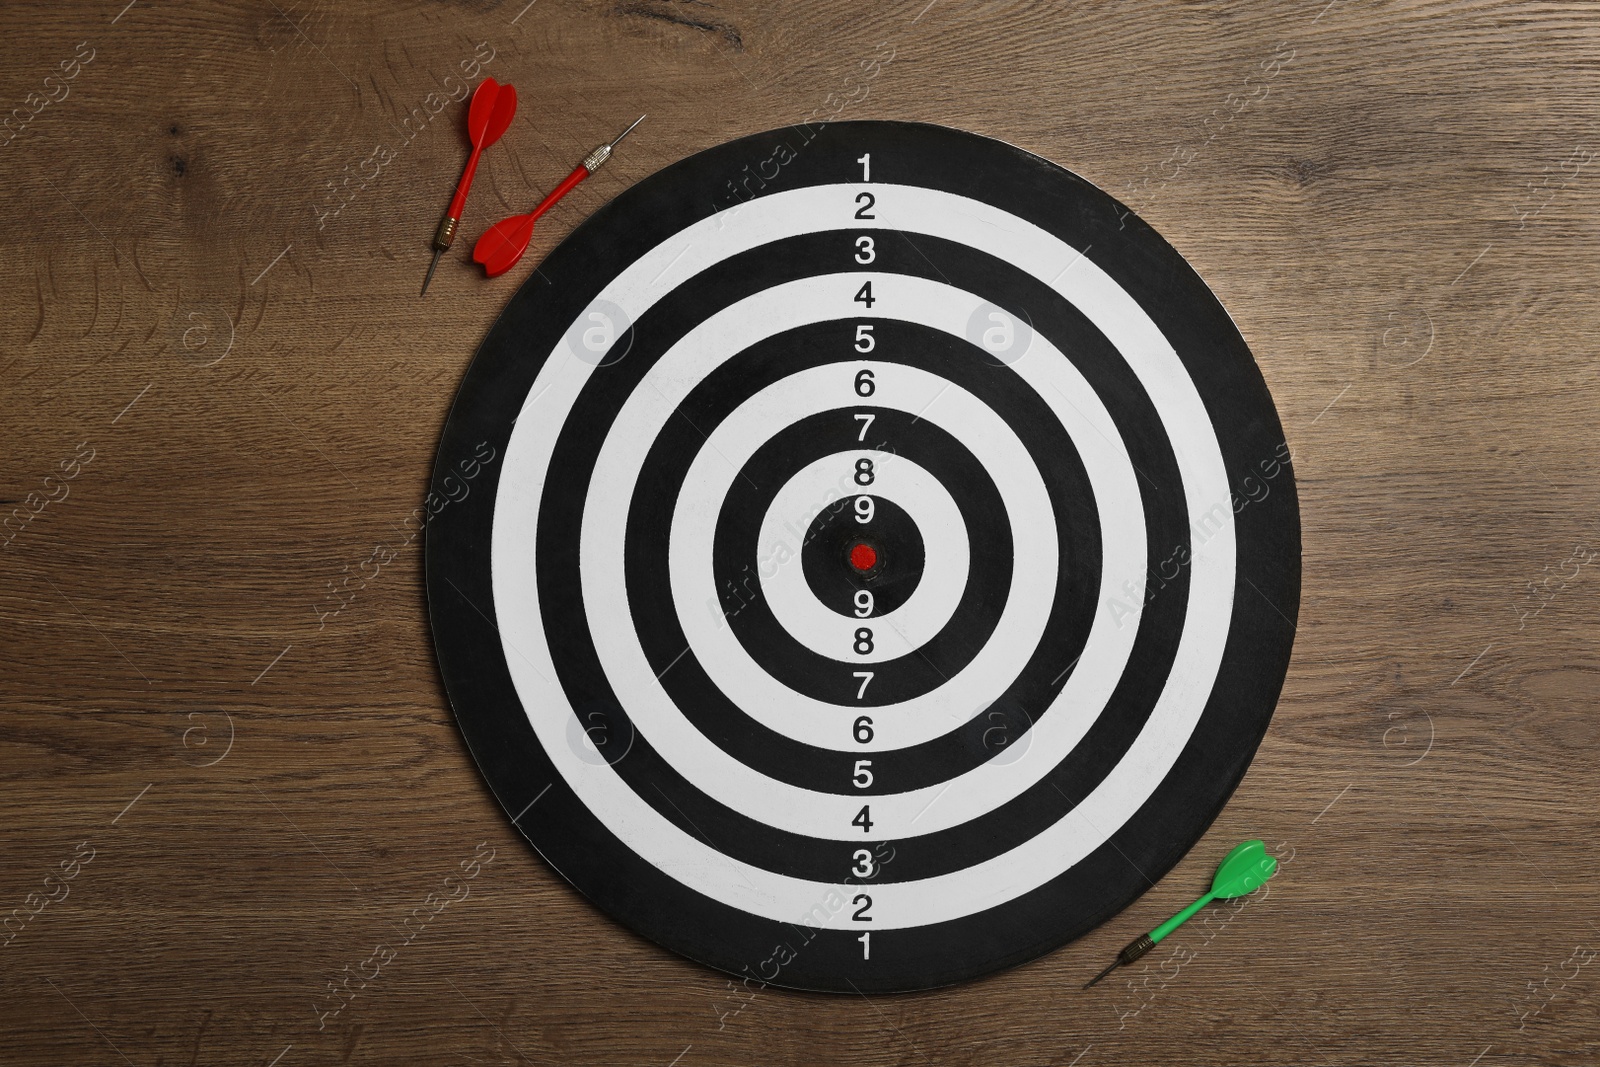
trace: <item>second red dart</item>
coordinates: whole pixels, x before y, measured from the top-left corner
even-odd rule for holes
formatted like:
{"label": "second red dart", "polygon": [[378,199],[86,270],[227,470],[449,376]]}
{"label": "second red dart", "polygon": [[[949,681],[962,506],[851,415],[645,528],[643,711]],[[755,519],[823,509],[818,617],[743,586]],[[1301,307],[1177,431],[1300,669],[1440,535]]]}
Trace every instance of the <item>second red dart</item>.
{"label": "second red dart", "polygon": [[607,161],[616,145],[646,117],[642,115],[611,141],[596,148],[530,213],[507,218],[496,223],[479,238],[474,247],[473,259],[484,266],[487,276],[494,277],[507,271],[519,261],[530,242],[536,220]]}
{"label": "second red dart", "polygon": [[516,90],[512,85],[499,83],[487,77],[474,91],[469,108],[467,123],[472,150],[449,207],[433,238],[434,255],[421,290],[425,294],[441,255],[451,247],[482,152],[501,138],[514,118],[517,104]]}

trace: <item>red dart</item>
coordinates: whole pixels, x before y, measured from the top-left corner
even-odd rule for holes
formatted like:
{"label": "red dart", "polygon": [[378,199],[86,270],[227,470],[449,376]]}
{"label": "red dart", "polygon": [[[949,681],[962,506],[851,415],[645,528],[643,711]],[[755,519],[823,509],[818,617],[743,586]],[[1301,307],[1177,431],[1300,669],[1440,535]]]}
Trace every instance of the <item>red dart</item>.
{"label": "red dart", "polygon": [[425,294],[441,255],[451,247],[482,151],[500,139],[514,118],[517,102],[516,90],[511,84],[499,84],[492,78],[485,78],[474,92],[470,103],[467,124],[472,150],[450,205],[433,238],[434,255],[422,287],[422,294]]}
{"label": "red dart", "polygon": [[484,266],[488,277],[494,277],[507,271],[519,261],[531,240],[535,222],[569,192],[602,166],[610,157],[614,147],[646,117],[642,116],[610,142],[595,148],[531,213],[506,218],[494,224],[479,238],[474,247],[473,259]]}

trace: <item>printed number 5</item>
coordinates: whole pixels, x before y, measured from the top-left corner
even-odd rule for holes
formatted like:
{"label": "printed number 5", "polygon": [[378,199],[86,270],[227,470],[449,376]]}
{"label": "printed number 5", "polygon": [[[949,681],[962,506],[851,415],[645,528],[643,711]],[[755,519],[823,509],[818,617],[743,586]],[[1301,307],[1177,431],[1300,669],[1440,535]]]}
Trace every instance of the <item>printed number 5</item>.
{"label": "printed number 5", "polygon": [[873,775],[870,769],[872,760],[859,760],[855,762],[852,782],[857,788],[864,789],[869,787],[873,781]]}

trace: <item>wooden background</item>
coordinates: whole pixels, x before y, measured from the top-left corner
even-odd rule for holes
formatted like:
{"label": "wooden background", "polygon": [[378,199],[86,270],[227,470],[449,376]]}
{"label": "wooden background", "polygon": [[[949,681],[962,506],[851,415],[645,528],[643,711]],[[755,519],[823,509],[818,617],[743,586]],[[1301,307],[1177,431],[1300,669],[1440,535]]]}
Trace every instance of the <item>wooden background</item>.
{"label": "wooden background", "polygon": [[[0,499],[13,515],[0,556],[0,912],[18,908],[0,955],[0,1048],[17,1064],[656,1064],[1593,1063],[1600,1059],[1596,681],[1600,668],[1596,313],[1600,30],[1593,5],[1475,0],[1106,3],[597,0],[432,3],[101,0],[6,5],[0,17],[5,214],[0,261]],[[459,739],[435,670],[416,543],[405,541],[455,385],[487,327],[526,270],[486,284],[461,241],[419,301],[428,239],[465,156],[455,102],[408,138],[402,121],[476,54],[523,96],[518,121],[481,170],[463,232],[530,205],[596,143],[649,112],[612,163],[541,223],[540,249],[625,186],[684,155],[745,133],[824,116],[933,120],[1009,140],[1072,168],[1133,205],[1189,259],[1236,318],[1275,393],[1301,481],[1306,579],[1296,654],[1281,705],[1251,772],[1205,842],[1128,912],[1084,940],[1013,971],[931,994],[859,998],[743,991],[604,920],[514,836]],[[1079,985],[1124,943],[1199,893],[1224,849],[1258,835],[1290,859],[1265,899],[1184,929],[1138,967],[1085,994]],[[495,860],[335,1017],[327,983],[360,967],[483,841]],[[380,543],[400,552],[376,577],[360,566]]]}

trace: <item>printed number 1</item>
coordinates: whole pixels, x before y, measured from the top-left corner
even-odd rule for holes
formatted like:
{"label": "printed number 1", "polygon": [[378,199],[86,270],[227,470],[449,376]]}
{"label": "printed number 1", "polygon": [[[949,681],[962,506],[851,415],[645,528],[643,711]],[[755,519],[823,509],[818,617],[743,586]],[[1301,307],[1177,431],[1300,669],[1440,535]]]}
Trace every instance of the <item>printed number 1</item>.
{"label": "printed number 1", "polygon": [[863,960],[870,960],[870,931],[863,932],[857,940],[863,945]]}
{"label": "printed number 1", "polygon": [[857,162],[862,166],[863,170],[862,181],[870,181],[870,152],[858,158]]}

